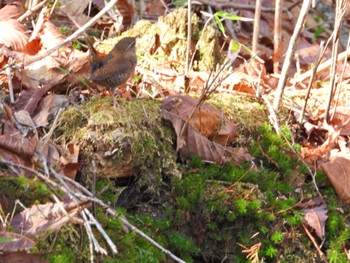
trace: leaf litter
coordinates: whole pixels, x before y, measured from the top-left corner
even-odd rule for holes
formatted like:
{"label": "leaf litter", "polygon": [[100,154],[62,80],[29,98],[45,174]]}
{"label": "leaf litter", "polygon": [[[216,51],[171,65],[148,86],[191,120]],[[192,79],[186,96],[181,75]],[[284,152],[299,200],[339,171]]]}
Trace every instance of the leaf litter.
{"label": "leaf litter", "polygon": [[[65,95],[53,95],[54,91],[68,92],[65,85],[74,86],[80,83],[79,77],[88,73],[87,53],[75,50],[70,45],[36,62],[16,70],[13,79],[20,80],[25,89],[19,93],[15,105],[17,113],[7,108],[3,120],[3,132],[0,136],[0,154],[3,159],[30,168],[38,168],[37,160],[45,159],[48,163],[59,164],[64,174],[74,178],[79,167],[79,147],[70,143],[66,150],[60,150],[53,141],[40,153],[34,152],[42,143],[42,135],[32,131],[38,126],[47,126],[59,108],[70,99]],[[145,69],[137,69],[139,76],[143,76],[141,92],[132,90],[138,85],[129,85],[127,90],[132,94],[141,94],[145,97],[155,94],[154,97],[166,97],[162,105],[162,114],[164,118],[171,121],[177,135],[175,146],[184,160],[196,154],[203,160],[220,164],[231,163],[238,165],[244,161],[251,161],[252,158],[245,149],[230,146],[238,135],[237,130],[239,123],[234,123],[222,112],[207,104],[197,107],[198,99],[180,95],[167,96],[186,89],[186,80],[182,72],[174,69],[177,62],[169,65],[158,64],[147,73]],[[308,107],[309,114],[298,129],[307,134],[303,139],[301,157],[311,165],[323,168],[341,199],[346,203],[350,202],[349,189],[350,166],[348,141],[350,120],[348,108],[348,65],[346,65],[344,79],[339,85],[343,88],[338,100],[332,99],[333,104],[337,106],[329,123],[325,124],[324,109]],[[42,20],[37,25],[35,37],[27,44],[26,25],[14,20],[24,13],[25,9],[21,1],[13,1],[13,5],[5,5],[0,11],[0,47],[1,51],[0,64],[3,68],[10,57],[22,60],[41,54],[63,41],[65,37],[57,26],[50,21],[51,17],[42,15]],[[265,55],[265,64],[254,68],[244,67],[220,83],[219,92],[231,92],[238,91],[255,95],[262,87],[262,94],[267,94],[276,87],[274,77],[267,65],[274,59],[282,63],[287,46],[283,46],[279,54],[275,54],[271,48],[272,43],[266,40],[259,44]],[[289,78],[288,91],[292,96],[301,93],[303,98],[306,79],[293,76],[301,71],[308,74],[309,67],[315,60],[315,53],[319,46],[318,42],[314,42],[314,35],[307,29],[300,38],[297,50],[301,69],[294,65],[288,74]],[[325,237],[325,222],[327,218],[327,210],[326,203],[311,204],[304,208],[304,219],[308,226],[312,228],[321,240]],[[47,203],[41,207],[42,213],[59,223],[52,223],[57,230],[68,219],[58,212],[60,205]],[[285,23],[283,29],[284,43],[288,43],[293,27],[291,17],[297,17],[300,10],[298,6],[291,10],[292,15],[287,12],[283,14]],[[123,26],[132,24],[134,8],[126,1],[118,1],[118,5],[122,8],[123,21],[116,30],[120,30]],[[208,72],[197,72],[189,79],[190,87],[193,91],[200,91],[202,86],[210,79]],[[62,12],[70,15],[81,23],[78,18],[82,15],[87,3],[77,5],[70,3],[61,8]],[[273,13],[263,13],[261,24],[261,33],[267,35],[273,31]],[[252,23],[242,21],[238,39],[243,42],[250,38]],[[164,7],[158,0],[146,6],[149,16],[159,16]],[[326,91],[328,87],[329,74],[324,71],[317,73],[321,81],[314,87],[321,91]],[[166,39],[154,33],[150,33],[155,49],[165,48]],[[32,217],[33,236],[39,233],[40,226],[43,222],[39,217]],[[297,115],[302,105],[295,99],[291,109]],[[325,105],[326,96],[316,96],[314,104]],[[318,25],[310,14],[306,22],[310,27]],[[18,174],[33,176],[32,172],[20,168]],[[242,11],[242,17],[253,17],[254,13],[250,11]],[[28,247],[25,242],[13,246],[14,250]],[[34,206],[25,212],[34,215],[39,206]],[[326,62],[331,56],[328,48],[322,62]],[[272,1],[264,1],[264,8],[272,7]],[[62,73],[59,68],[67,69],[72,75]],[[321,39],[329,36],[326,31],[320,34]],[[341,74],[341,67],[337,67],[337,73]],[[91,91],[86,89],[85,94],[89,95]],[[234,63],[243,63],[239,59]],[[51,223],[46,221],[48,229]],[[5,237],[10,234],[6,232]]]}

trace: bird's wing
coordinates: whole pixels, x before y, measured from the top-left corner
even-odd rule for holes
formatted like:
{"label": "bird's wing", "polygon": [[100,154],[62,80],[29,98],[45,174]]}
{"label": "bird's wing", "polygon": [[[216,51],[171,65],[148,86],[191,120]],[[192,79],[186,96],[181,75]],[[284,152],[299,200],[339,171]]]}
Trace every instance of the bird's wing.
{"label": "bird's wing", "polygon": [[126,82],[134,70],[137,62],[135,55],[129,56],[122,56],[117,59],[109,54],[102,60],[102,65],[94,71],[91,75],[91,80],[100,84],[104,86],[110,87],[114,87],[122,84]]}

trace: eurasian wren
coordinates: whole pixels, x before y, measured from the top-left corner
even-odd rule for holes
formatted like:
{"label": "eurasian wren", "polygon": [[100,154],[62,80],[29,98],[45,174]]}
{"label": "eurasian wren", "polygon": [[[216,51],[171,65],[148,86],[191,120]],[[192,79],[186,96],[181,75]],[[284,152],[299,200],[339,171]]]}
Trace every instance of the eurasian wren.
{"label": "eurasian wren", "polygon": [[90,52],[90,65],[91,69],[90,74],[90,80],[95,83],[103,86],[110,89],[113,100],[113,106],[115,109],[115,104],[114,95],[116,87],[117,87],[125,83],[130,77],[134,71],[137,63],[137,57],[135,53],[135,46],[136,38],[132,37],[125,37],[119,41],[107,55],[101,59],[98,55],[95,49],[91,45]]}

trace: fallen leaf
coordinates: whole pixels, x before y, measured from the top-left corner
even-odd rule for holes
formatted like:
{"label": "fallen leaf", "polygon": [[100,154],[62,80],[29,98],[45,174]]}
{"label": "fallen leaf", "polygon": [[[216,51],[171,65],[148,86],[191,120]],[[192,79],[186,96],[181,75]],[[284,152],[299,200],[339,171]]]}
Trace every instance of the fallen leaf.
{"label": "fallen leaf", "polygon": [[36,253],[18,252],[6,252],[2,254],[0,254],[0,262],[13,263],[46,263],[49,261],[48,260],[40,258],[42,257],[41,253]]}
{"label": "fallen leaf", "polygon": [[315,162],[320,161],[323,159],[322,161],[324,161],[328,160],[330,151],[333,149],[336,144],[336,141],[339,135],[339,131],[337,132],[333,131],[328,137],[326,141],[321,145],[314,148],[310,146],[311,147],[302,147],[301,152],[301,156],[304,160],[310,164],[314,164]]}
{"label": "fallen leaf", "polygon": [[0,251],[3,252],[14,252],[26,250],[29,250],[35,247],[35,242],[29,238],[25,236],[16,233],[8,232],[0,232]]}
{"label": "fallen leaf", "polygon": [[223,112],[219,111],[214,107],[208,104],[204,104],[197,108],[196,107],[200,100],[192,98],[188,96],[178,95],[174,95],[172,96],[168,96],[163,102],[161,108],[165,110],[174,114],[184,121],[190,120],[188,122],[194,129],[207,138],[211,140],[224,146],[232,142],[237,136],[237,125],[234,125],[231,120],[226,117]]}
{"label": "fallen leaf", "polygon": [[330,123],[334,128],[335,130],[339,130],[340,131],[340,135],[346,136],[350,136],[350,112],[348,108],[342,107],[337,107],[337,110],[334,114],[334,111],[331,111],[330,116],[332,116]]}
{"label": "fallen leaf", "polygon": [[13,19],[12,19],[4,21],[0,21],[0,45],[4,45],[9,48],[11,48],[14,50],[23,50],[27,42],[28,38],[24,32],[25,32],[25,28],[20,23]]}
{"label": "fallen leaf", "polygon": [[[34,205],[30,208],[25,209],[20,213],[15,216],[11,222],[11,226],[13,227],[14,231],[18,233],[22,233],[27,236],[34,237],[40,234],[49,230],[57,231],[64,225],[68,223],[78,212],[77,206],[75,202],[66,203],[49,203],[37,205]],[[67,216],[61,209],[62,206],[68,213]]]}
{"label": "fallen leaf", "polygon": [[313,229],[318,237],[323,240],[325,236],[325,223],[328,217],[327,212],[326,206],[323,202],[321,205],[315,207],[309,208],[303,210],[303,216],[304,220],[307,224],[307,225]]}
{"label": "fallen leaf", "polygon": [[49,49],[57,45],[63,41],[65,40],[65,36],[61,33],[60,29],[58,28],[46,18],[45,18],[42,26],[42,30],[38,36],[41,40],[42,48],[43,46],[43,52],[45,49]]}
{"label": "fallen leaf", "polygon": [[[11,19],[15,19],[22,15],[26,10],[25,9],[24,4],[22,0],[14,0],[10,1],[1,1],[0,4],[1,6],[1,2],[5,2],[3,4],[7,3],[4,7],[0,9],[0,20],[4,21],[7,20]],[[3,31],[0,31],[1,32],[3,33]]]}
{"label": "fallen leaf", "polygon": [[80,149],[78,145],[71,143],[69,144],[68,144],[65,150],[60,159],[61,165],[61,174],[71,178],[71,179],[75,180],[75,177],[80,165],[78,162],[79,152]]}
{"label": "fallen leaf", "polygon": [[52,93],[43,98],[38,107],[37,113],[33,118],[33,120],[37,127],[44,127],[48,125],[50,121],[52,121],[60,108],[65,108],[68,104],[68,99],[66,95],[62,95],[52,94]]}
{"label": "fallen leaf", "polygon": [[82,25],[88,22],[88,17],[84,14],[84,10],[87,8],[90,1],[88,0],[78,1],[64,0],[60,0],[60,4],[61,4],[58,10],[66,14],[76,21],[79,25]]}
{"label": "fallen leaf", "polygon": [[350,202],[350,152],[336,152],[336,153],[332,153],[329,161],[321,164],[322,169],[324,170],[341,200],[348,205]]}
{"label": "fallen leaf", "polygon": [[28,42],[25,47],[25,51],[27,54],[32,56],[37,54],[41,49],[42,47],[41,40],[39,39],[33,39]]}
{"label": "fallen leaf", "polygon": [[[162,114],[163,118],[171,121],[177,135],[177,149],[179,152],[182,159],[186,159],[194,155],[197,155],[206,161],[215,162],[219,164],[228,163],[233,163],[237,165],[242,162],[252,160],[252,158],[247,151],[242,148],[225,147],[209,139],[207,128],[203,129],[200,122],[201,119],[206,120],[210,119],[205,114],[212,115],[212,110],[205,111],[197,116],[196,121],[187,121],[193,111],[196,100],[185,96],[176,96],[170,96],[162,103]],[[202,131],[205,135],[201,134],[198,129]],[[211,109],[212,106],[206,106]]]}
{"label": "fallen leaf", "polygon": [[60,67],[60,63],[55,58],[51,56],[47,56],[41,60],[33,63],[27,66],[22,70],[17,69],[15,73],[18,78],[21,79],[23,84],[30,89],[36,89],[41,84],[46,84],[49,86],[53,86],[61,82],[65,75],[56,69]]}
{"label": "fallen leaf", "polygon": [[28,90],[23,90],[18,98],[15,102],[15,106],[16,110],[26,110],[32,116],[37,107],[39,102],[46,93],[50,88],[50,86],[47,87],[30,89]]}

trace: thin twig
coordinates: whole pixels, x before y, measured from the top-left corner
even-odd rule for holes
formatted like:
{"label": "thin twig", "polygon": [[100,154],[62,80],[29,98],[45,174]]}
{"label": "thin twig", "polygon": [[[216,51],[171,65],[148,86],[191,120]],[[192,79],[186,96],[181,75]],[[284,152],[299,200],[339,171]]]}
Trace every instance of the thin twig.
{"label": "thin twig", "polygon": [[[94,248],[96,252],[106,255],[108,255],[107,251],[103,248],[102,248],[97,240],[94,235],[92,230],[88,219],[86,214],[82,208],[79,208],[79,212],[82,217],[84,221],[84,225],[85,229],[91,243],[92,241],[93,245],[93,249]],[[62,176],[58,173],[51,167],[50,166],[50,171],[54,176],[67,191],[67,193],[71,200],[72,200],[80,207],[80,202],[76,197],[74,192],[67,184],[62,178]],[[93,259],[94,258],[90,259],[93,260]]]}
{"label": "thin twig", "polygon": [[[256,7],[257,6],[252,5],[240,4],[228,1],[225,3],[218,3],[214,1],[208,0],[198,0],[200,3],[214,7],[219,10],[221,10],[225,8],[231,8],[245,10],[250,10],[254,11]],[[271,8],[263,7],[261,9],[262,12],[274,12],[275,8]],[[282,10],[286,12],[290,10],[290,8],[285,8]],[[291,8],[295,7],[294,6],[294,4],[293,4]]]}
{"label": "thin twig", "polygon": [[33,8],[28,9],[25,13],[18,18],[17,19],[18,22],[20,22],[25,19],[25,18],[29,16],[34,12],[41,8],[48,0],[45,0],[43,1],[38,4]]}
{"label": "thin twig", "polygon": [[260,29],[260,21],[262,4],[262,0],[257,0],[256,3],[256,5],[254,19],[253,37],[252,44],[252,51],[255,55],[258,49],[258,44]]}
{"label": "thin twig", "polygon": [[[291,79],[291,81],[289,81],[293,84],[297,84],[295,83],[301,82],[310,77],[311,77],[313,73],[313,69],[311,69],[306,72],[302,74],[295,79]],[[330,59],[320,64],[316,72],[317,73],[319,73],[329,68],[332,62],[332,60]],[[350,53],[347,52],[349,51],[345,51],[341,53],[339,53],[337,60],[337,62],[340,62],[348,57],[349,57]],[[326,42],[325,48],[327,47],[327,43]],[[322,55],[321,56],[322,58]]]}
{"label": "thin twig", "polygon": [[[96,197],[96,179],[97,175],[96,177],[97,172],[95,160],[92,160],[92,182],[91,191],[94,197]],[[93,214],[96,215],[96,206],[94,202],[93,204],[93,208],[92,206]]]}
{"label": "thin twig", "polygon": [[38,146],[38,151],[40,154],[42,150],[43,150],[50,139],[57,126],[58,122],[60,116],[64,110],[63,108],[60,108],[56,115],[54,120],[48,133],[41,139],[41,143],[39,147]]}
{"label": "thin twig", "polygon": [[[124,216],[122,216],[113,209],[99,199],[95,198],[92,193],[81,185],[78,188],[82,190],[86,195],[84,195],[78,192],[73,192],[67,185],[67,184],[63,182],[68,188],[68,189],[61,187],[56,183],[43,174],[35,170],[23,165],[9,161],[0,158],[0,163],[11,167],[15,167],[19,169],[23,169],[36,175],[46,183],[52,187],[59,188],[70,196],[74,198],[80,198],[81,202],[90,201],[94,202],[103,208],[111,215],[115,217],[119,217],[123,225],[136,233],[147,240],[156,247],[163,253],[170,257],[177,262],[182,263],[187,263],[176,256],[170,251],[161,246],[161,245],[148,236],[143,232],[130,223]],[[63,179],[69,182],[74,182],[75,186],[80,185],[71,179],[65,176],[58,176],[57,180],[58,179],[62,185],[62,179]],[[54,175],[58,175],[51,167],[51,171]],[[93,261],[93,253],[91,256]],[[89,245],[92,246],[92,243]]]}
{"label": "thin twig", "polygon": [[8,63],[6,67],[5,66],[6,70],[6,73],[8,81],[9,90],[10,98],[10,102],[13,103],[14,103],[14,92],[12,80],[12,58],[10,57],[8,61]]}
{"label": "thin twig", "polygon": [[[191,7],[192,5],[191,0],[188,0],[188,5],[187,12],[188,10],[187,23],[187,45],[186,56],[185,75],[185,79],[189,79],[190,60],[190,53],[192,37],[192,33],[191,16]],[[188,89],[188,87],[185,88]]]}
{"label": "thin twig", "polygon": [[307,94],[305,95],[305,99],[301,114],[299,119],[299,123],[301,124],[303,120],[304,117],[307,104],[311,90],[312,84],[316,75],[317,69],[321,60],[321,50],[323,50],[324,46],[324,41],[321,41],[320,45],[316,59],[314,66],[312,70],[312,75],[309,81],[307,89]]}
{"label": "thin twig", "polygon": [[270,102],[266,96],[262,96],[262,97],[266,104],[269,111],[269,117],[270,121],[274,128],[278,136],[282,135],[281,134],[280,130],[277,116],[275,111]]}
{"label": "thin twig", "polygon": [[[219,82],[215,84],[216,80],[218,79],[221,74],[231,62],[232,61],[228,60],[223,64],[221,66],[219,70],[211,80],[212,71],[211,70],[207,81],[203,89],[200,97],[197,104],[194,108],[181,129],[178,138],[182,138],[184,132],[189,124],[189,122],[193,116],[205,101],[206,100],[214,93],[223,81],[235,72],[237,71],[246,65],[256,57],[254,54],[251,58],[243,63],[238,67],[234,70],[226,74]],[[177,145],[177,149],[183,148],[181,144]]]}
{"label": "thin twig", "polygon": [[350,52],[350,31],[349,33],[348,40],[346,48],[347,55],[344,61],[342,70],[339,82],[340,84],[339,90],[337,95],[337,99],[335,101],[335,107],[330,120],[332,121],[336,112],[336,111],[338,104],[342,88],[343,85],[342,84],[345,72],[345,70],[347,67],[347,57]]}
{"label": "thin twig", "polygon": [[341,23],[347,10],[346,7],[346,2],[342,0],[337,0],[336,3],[336,7],[335,22],[333,34],[332,56],[332,60],[330,72],[330,82],[329,89],[328,98],[324,120],[328,123],[329,123],[329,113],[333,97],[334,97],[334,91],[336,87],[336,77],[337,79],[336,73],[338,56],[339,38],[340,31],[341,27]]}
{"label": "thin twig", "polygon": [[18,63],[14,66],[18,68],[23,68],[23,67],[40,60],[49,55],[55,51],[69,43],[73,40],[75,39],[81,34],[88,28],[94,24],[100,18],[110,9],[115,5],[118,0],[111,0],[98,14],[87,22],[87,23],[77,30],[70,36],[60,43],[53,47],[45,51],[41,54],[23,62]]}
{"label": "thin twig", "polygon": [[283,10],[282,12],[283,4],[283,0],[277,0],[275,1],[276,5],[275,8],[274,27],[274,72],[276,75],[279,71],[278,68],[279,64],[279,60],[281,52],[282,29],[282,20]]}
{"label": "thin twig", "polygon": [[[113,209],[99,199],[93,197],[91,192],[90,191],[89,196],[89,197],[76,193],[76,196],[84,200],[88,200],[94,202],[103,208],[105,208],[107,213],[115,217],[119,217],[120,220],[123,224],[125,226],[147,240],[160,250],[163,253],[167,255],[176,261],[177,262],[184,263],[186,262],[176,256],[170,251],[166,249],[139,229],[133,225],[123,216],[118,213]],[[64,178],[69,180],[68,176],[67,178]]]}
{"label": "thin twig", "polygon": [[319,190],[316,180],[316,171],[314,172],[312,172],[311,168],[309,166],[305,161],[294,149],[289,141],[284,135],[282,132],[282,137],[283,137],[285,141],[288,145],[290,149],[298,159],[301,163],[302,162],[307,169],[312,179],[314,186],[314,187],[320,198],[324,203],[324,199],[322,195]]}
{"label": "thin twig", "polygon": [[307,228],[304,223],[302,225],[304,230],[306,233],[308,237],[309,237],[313,244],[319,254],[320,258],[324,260],[324,255],[322,251],[318,245],[315,239]]}
{"label": "thin twig", "polygon": [[287,74],[290,67],[297,41],[301,30],[303,25],[311,3],[311,0],[305,0],[302,5],[298,19],[296,23],[294,31],[291,37],[286,55],[286,57],[284,61],[282,69],[281,74],[275,94],[273,105],[274,110],[277,111],[281,100],[287,79]]}
{"label": "thin twig", "polygon": [[113,242],[105,231],[100,224],[90,212],[89,210],[85,208],[84,211],[89,217],[91,221],[95,224],[96,227],[105,239],[108,244],[110,247],[113,253],[116,254],[118,253],[117,248]]}

